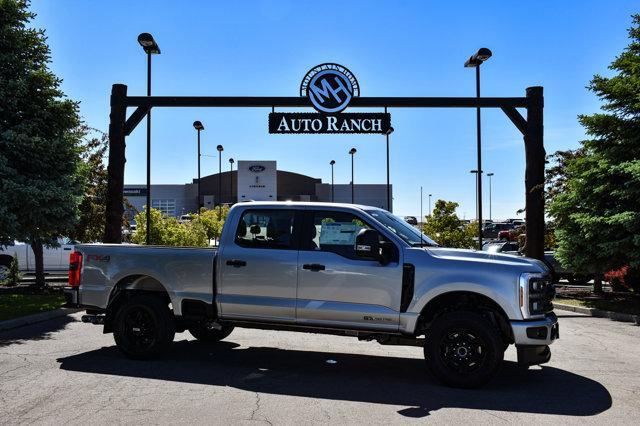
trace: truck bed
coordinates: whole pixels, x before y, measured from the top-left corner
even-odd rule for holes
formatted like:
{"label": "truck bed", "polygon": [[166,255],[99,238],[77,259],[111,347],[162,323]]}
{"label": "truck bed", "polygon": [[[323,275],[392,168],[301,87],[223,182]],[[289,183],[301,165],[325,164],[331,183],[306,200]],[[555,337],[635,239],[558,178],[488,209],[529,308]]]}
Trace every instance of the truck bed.
{"label": "truck bed", "polygon": [[207,248],[169,247],[114,244],[83,244],[75,247],[83,256],[83,265],[80,303],[102,309],[106,308],[111,293],[116,285],[134,282],[134,287],[143,290],[164,288],[169,295],[176,315],[181,315],[182,299],[189,299],[212,303],[214,283],[214,260],[218,249]]}

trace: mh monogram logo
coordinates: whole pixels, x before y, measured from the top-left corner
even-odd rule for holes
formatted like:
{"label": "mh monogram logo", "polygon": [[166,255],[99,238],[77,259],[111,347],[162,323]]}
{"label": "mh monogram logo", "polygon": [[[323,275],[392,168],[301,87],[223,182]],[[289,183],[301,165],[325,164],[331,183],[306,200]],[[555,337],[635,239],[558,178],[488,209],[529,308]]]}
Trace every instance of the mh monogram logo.
{"label": "mh monogram logo", "polygon": [[338,64],[326,63],[317,66],[310,70],[305,76],[302,82],[300,90],[301,96],[307,96],[316,110],[322,113],[328,114],[341,112],[346,108],[353,97],[359,96],[359,85],[354,75],[345,67]]}

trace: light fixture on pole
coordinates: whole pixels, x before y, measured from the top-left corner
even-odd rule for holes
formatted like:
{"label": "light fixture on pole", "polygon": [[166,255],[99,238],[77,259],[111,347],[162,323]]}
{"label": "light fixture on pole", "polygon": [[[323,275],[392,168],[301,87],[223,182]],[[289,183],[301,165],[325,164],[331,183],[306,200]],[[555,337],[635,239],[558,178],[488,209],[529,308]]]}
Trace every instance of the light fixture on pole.
{"label": "light fixture on pole", "polygon": [[230,168],[230,192],[231,204],[233,204],[233,168],[234,160],[233,158],[229,158]]}
{"label": "light fixture on pole", "polygon": [[494,174],[495,173],[491,172],[486,175],[489,177],[489,205],[490,211],[489,209],[490,216],[489,220],[492,221],[492,179],[491,179]]}
{"label": "light fixture on pole", "polygon": [[431,208],[431,200],[432,194],[428,194],[429,202],[429,216],[430,218],[432,213]]}
{"label": "light fixture on pole", "polygon": [[387,210],[391,213],[391,205],[390,184],[390,164],[389,151],[390,153],[389,144],[389,138],[390,134],[394,132],[394,128],[390,126],[386,133],[385,132],[386,138],[386,162],[387,184],[386,190],[387,200]]}
{"label": "light fixture on pole", "polygon": [[217,148],[219,160],[219,164],[218,185],[218,199],[219,211],[219,215],[218,219],[220,220],[222,215],[222,209],[221,194],[222,190],[221,169],[221,165],[222,153],[224,149],[222,145],[217,145]]}
{"label": "light fixture on pole", "polygon": [[198,161],[197,168],[198,183],[197,186],[197,208],[198,214],[202,206],[201,197],[201,152],[200,133],[204,128],[203,124],[199,121],[194,121],[193,126],[197,131],[197,163]]}
{"label": "light fixture on pole", "polygon": [[329,164],[331,165],[331,201],[333,204],[334,200],[334,170],[335,160],[331,160]]}
{"label": "light fixture on pole", "polygon": [[[477,170],[481,172],[477,172],[477,192],[476,196],[477,200],[476,204],[477,214],[477,219],[479,224],[478,239],[479,249],[482,250],[482,183],[481,176],[482,172],[481,151],[481,111],[480,107],[476,107],[477,127]],[[480,66],[492,56],[492,52],[487,48],[481,48],[465,62],[464,67],[471,67],[476,69],[476,97],[480,99]]]}
{"label": "light fixture on pole", "polygon": [[351,148],[349,152],[351,156],[351,202],[353,205],[354,201],[354,155],[357,151],[356,148]]}
{"label": "light fixture on pole", "polygon": [[[146,148],[147,154],[146,163],[146,192],[146,244],[150,245],[151,229],[151,217],[150,213],[151,205],[151,161],[150,157],[151,153],[151,109],[147,113],[147,135]],[[141,33],[138,37],[138,42],[142,47],[147,56],[147,96],[151,96],[151,54],[160,54],[160,49],[158,45],[151,34],[147,33]]]}

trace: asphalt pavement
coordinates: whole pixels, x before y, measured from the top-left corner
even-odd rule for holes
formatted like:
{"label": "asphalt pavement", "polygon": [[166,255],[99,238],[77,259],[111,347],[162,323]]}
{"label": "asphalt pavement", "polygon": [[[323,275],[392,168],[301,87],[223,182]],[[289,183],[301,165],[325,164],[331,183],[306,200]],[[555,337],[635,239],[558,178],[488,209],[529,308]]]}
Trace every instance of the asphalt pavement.
{"label": "asphalt pavement", "polygon": [[421,348],[380,345],[351,338],[300,333],[237,329],[225,341],[215,345],[200,344],[187,333],[179,334],[169,354],[161,360],[149,362],[127,360],[116,348],[111,334],[103,335],[101,327],[79,322],[80,313],[0,333],[0,424],[105,424],[173,423],[248,424],[257,422],[273,424],[381,424],[419,422],[448,423],[581,423],[634,424],[640,417],[640,326],[603,319],[560,312],[561,339],[552,346],[552,359],[549,364],[523,371],[515,366],[516,355],[513,346],[506,352],[506,360],[497,377],[481,390],[459,390],[442,387],[426,372]]}

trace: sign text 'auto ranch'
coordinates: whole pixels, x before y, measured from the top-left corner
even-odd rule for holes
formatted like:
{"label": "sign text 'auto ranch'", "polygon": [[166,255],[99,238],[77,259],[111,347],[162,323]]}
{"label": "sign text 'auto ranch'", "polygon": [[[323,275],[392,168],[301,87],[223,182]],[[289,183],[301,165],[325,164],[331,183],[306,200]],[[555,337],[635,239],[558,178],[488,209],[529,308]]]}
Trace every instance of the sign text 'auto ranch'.
{"label": "sign text 'auto ranch'", "polygon": [[269,113],[269,133],[274,134],[335,133],[354,134],[352,133],[373,134],[385,133],[389,130],[390,124],[390,113],[345,113],[333,115],[329,115],[314,113]]}

